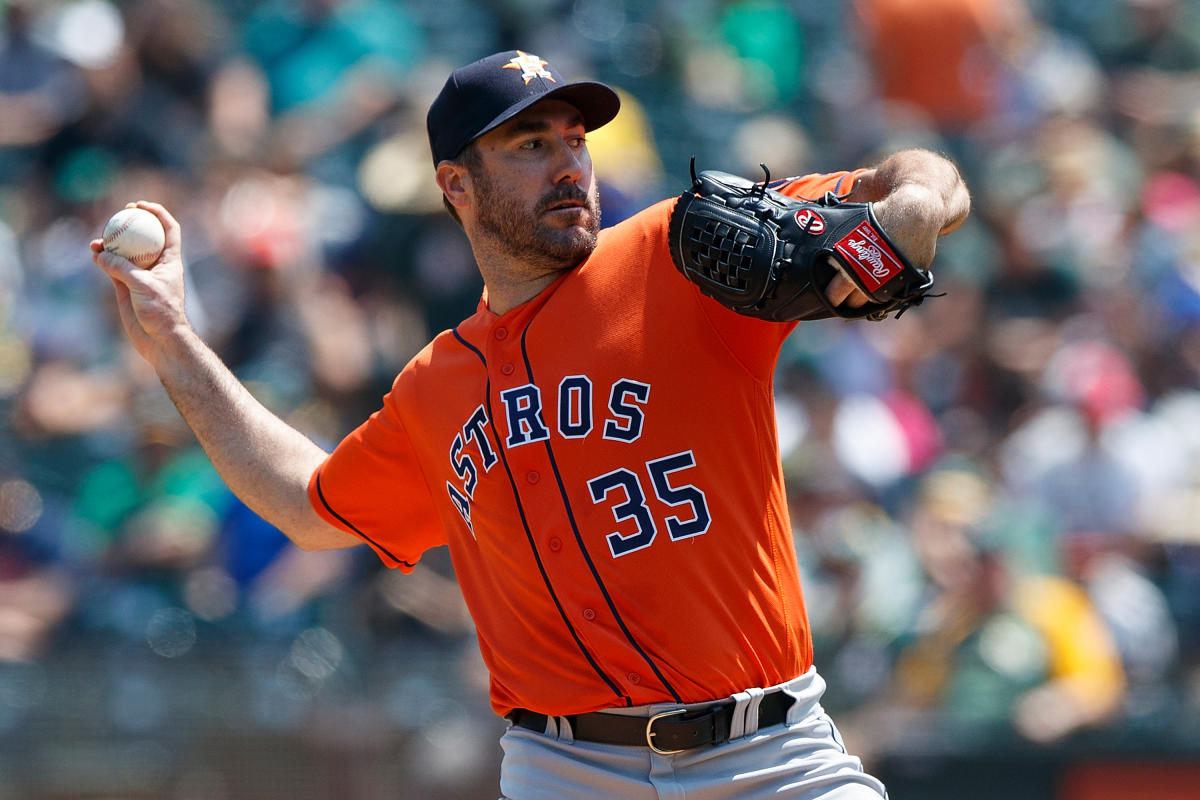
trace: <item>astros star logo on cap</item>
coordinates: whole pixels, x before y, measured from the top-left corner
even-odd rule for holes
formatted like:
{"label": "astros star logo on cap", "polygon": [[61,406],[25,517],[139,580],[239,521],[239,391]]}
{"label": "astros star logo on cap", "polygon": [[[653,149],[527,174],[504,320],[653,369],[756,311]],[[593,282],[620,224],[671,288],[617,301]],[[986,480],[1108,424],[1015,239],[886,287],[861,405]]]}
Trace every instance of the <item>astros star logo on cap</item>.
{"label": "astros star logo on cap", "polygon": [[521,69],[523,78],[526,85],[535,77],[541,77],[552,82],[556,82],[549,71],[543,68],[549,63],[536,55],[517,50],[518,56],[509,60],[510,61],[501,68],[506,69]]}

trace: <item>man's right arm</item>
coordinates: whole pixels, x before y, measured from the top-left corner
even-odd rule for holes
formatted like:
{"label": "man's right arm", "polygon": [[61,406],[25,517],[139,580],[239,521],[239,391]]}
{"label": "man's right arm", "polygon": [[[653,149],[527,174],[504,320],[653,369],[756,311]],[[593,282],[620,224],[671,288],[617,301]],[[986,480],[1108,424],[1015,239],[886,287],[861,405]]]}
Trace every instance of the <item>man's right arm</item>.
{"label": "man's right arm", "polygon": [[154,367],[164,387],[228,487],[252,510],[285,533],[298,547],[311,550],[342,548],[362,543],[360,539],[325,522],[310,505],[307,492],[310,477],[327,456],[326,452],[260,404],[193,330],[184,313],[184,289],[180,226],[170,213],[157,204],[141,202],[136,205],[158,216],[166,232],[166,247],[158,262],[149,269],[140,269],[123,258],[104,251],[100,239],[90,243],[94,260],[114,282],[121,321],[133,346]]}

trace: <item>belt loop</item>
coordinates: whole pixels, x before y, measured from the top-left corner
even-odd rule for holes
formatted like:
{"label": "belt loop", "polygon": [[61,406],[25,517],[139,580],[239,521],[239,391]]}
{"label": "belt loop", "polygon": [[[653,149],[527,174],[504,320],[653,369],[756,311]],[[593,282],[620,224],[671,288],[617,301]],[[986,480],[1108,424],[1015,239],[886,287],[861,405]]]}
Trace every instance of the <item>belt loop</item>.
{"label": "belt loop", "polygon": [[746,727],[747,723],[746,713],[750,696],[749,692],[743,691],[731,695],[734,705],[730,713],[730,722],[729,739],[733,740],[741,737],[747,733]]}
{"label": "belt loop", "polygon": [[762,701],[765,695],[765,689],[756,687],[746,690],[745,694],[749,695],[745,710],[745,735],[750,735],[756,733],[759,729],[759,712]]}
{"label": "belt loop", "polygon": [[572,743],[575,741],[572,721],[572,717],[568,716],[550,718],[555,721],[557,731],[557,735],[560,740],[567,743]]}

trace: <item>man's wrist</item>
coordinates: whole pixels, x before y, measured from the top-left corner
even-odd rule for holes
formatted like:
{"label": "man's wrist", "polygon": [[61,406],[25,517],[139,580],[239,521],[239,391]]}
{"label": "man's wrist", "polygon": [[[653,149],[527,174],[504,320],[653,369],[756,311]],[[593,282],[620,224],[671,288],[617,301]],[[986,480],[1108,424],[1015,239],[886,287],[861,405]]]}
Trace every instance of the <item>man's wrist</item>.
{"label": "man's wrist", "polygon": [[180,365],[193,361],[209,348],[192,327],[185,321],[174,325],[168,332],[155,338],[153,349],[149,360],[159,374],[170,371]]}

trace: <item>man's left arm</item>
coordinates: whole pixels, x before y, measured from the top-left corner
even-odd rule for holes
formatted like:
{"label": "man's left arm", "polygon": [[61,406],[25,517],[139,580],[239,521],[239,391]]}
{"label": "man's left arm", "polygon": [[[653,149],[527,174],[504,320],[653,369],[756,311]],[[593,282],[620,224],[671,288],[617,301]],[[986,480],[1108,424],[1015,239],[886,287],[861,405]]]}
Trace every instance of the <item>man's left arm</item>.
{"label": "man's left arm", "polygon": [[872,202],[877,220],[892,241],[917,268],[928,269],[934,257],[937,238],[954,230],[964,221],[970,210],[970,197],[966,185],[953,162],[939,154],[924,149],[909,149],[895,153],[873,168],[860,173],[856,186],[848,199],[855,202]]}
{"label": "man's left arm", "polygon": [[[954,163],[942,155],[923,149],[909,149],[892,154],[875,167],[859,173],[857,182],[847,201],[872,203],[876,219],[894,245],[919,269],[928,270],[935,255],[937,239],[959,227],[968,215],[970,208],[970,196],[966,185]],[[869,299],[849,278],[839,271],[824,292],[834,306],[845,302],[851,307],[859,307]]]}

